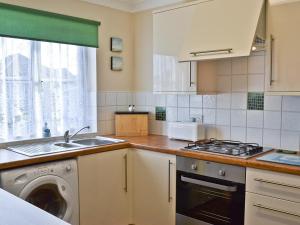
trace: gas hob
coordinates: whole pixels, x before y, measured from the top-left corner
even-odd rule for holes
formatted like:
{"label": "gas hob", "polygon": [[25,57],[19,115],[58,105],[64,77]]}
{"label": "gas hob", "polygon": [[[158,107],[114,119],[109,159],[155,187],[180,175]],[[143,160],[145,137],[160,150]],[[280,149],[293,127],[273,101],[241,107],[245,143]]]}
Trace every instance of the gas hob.
{"label": "gas hob", "polygon": [[265,148],[258,145],[260,144],[252,143],[245,143],[237,141],[227,140],[208,139],[210,140],[203,141],[199,141],[187,144],[189,145],[183,148],[183,150],[185,150],[199,152],[205,152],[215,154],[219,154],[224,155],[246,159],[265,152],[273,149],[269,148]]}

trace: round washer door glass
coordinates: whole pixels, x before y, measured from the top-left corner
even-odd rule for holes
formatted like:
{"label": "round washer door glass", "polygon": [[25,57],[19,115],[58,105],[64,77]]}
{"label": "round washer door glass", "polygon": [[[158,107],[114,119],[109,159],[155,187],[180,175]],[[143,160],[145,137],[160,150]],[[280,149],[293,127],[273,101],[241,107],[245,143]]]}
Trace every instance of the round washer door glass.
{"label": "round washer door glass", "polygon": [[40,177],[27,184],[20,194],[21,198],[43,210],[53,215],[66,221],[69,221],[72,213],[73,204],[72,203],[72,194],[71,189],[69,185],[66,181],[59,177],[51,175]]}
{"label": "round washer door glass", "polygon": [[53,184],[45,184],[38,187],[34,190],[26,197],[26,201],[51,214],[62,219],[64,216],[66,212],[67,208],[67,204],[65,200],[61,195],[59,192],[57,185]]}

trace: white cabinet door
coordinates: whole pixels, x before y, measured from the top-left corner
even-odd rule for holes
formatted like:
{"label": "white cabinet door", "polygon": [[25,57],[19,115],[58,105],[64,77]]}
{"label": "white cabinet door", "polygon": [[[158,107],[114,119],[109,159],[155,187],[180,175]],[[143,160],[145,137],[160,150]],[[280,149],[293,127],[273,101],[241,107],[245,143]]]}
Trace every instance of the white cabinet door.
{"label": "white cabinet door", "polygon": [[[300,48],[300,31],[298,28],[300,21],[300,3],[297,2],[292,3],[268,6],[268,27],[267,31],[268,35],[268,52],[267,57],[266,80],[265,84],[266,86],[266,91],[273,92],[286,92],[284,94],[293,94],[293,92],[300,92],[300,77],[299,73],[300,69],[300,60],[299,56]],[[271,43],[271,36],[273,37],[273,41]]]}
{"label": "white cabinet door", "polygon": [[232,57],[248,56],[250,53],[259,17],[262,11],[264,0],[225,0],[227,1],[218,0],[214,1],[204,1],[198,4],[195,4],[189,7],[190,8],[189,25],[187,30],[181,30],[181,26],[178,26],[177,32],[184,32],[184,39],[179,56],[179,61],[202,60]]}
{"label": "white cabinet door", "polygon": [[131,200],[130,191],[130,158],[129,156],[130,152],[127,149],[119,150],[78,157],[79,179],[80,209],[80,225],[126,225],[131,223],[130,218],[130,198]]}
{"label": "white cabinet door", "polygon": [[135,225],[175,225],[176,199],[176,158],[174,155],[170,155],[154,152],[143,150],[133,150],[133,204],[133,220]]}
{"label": "white cabinet door", "polygon": [[278,198],[274,198],[247,192],[246,195],[245,218],[245,225],[300,225],[300,203],[293,202],[284,200]]}
{"label": "white cabinet door", "polygon": [[183,7],[166,11],[154,13],[153,16],[153,43],[154,47],[153,64],[153,91],[157,93],[196,93],[197,73],[197,67],[195,62],[179,62],[177,57],[184,38],[185,32],[188,28],[192,7]]}

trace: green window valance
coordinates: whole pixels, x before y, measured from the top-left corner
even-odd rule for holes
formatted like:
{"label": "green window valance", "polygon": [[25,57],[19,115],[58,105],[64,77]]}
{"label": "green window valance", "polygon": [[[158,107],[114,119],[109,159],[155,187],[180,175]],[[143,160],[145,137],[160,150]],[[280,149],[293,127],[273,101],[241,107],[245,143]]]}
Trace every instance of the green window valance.
{"label": "green window valance", "polygon": [[13,5],[0,3],[0,36],[10,37],[34,40],[69,44],[92,47],[98,47],[98,29],[100,24],[99,22],[85,19],[37,10]]}

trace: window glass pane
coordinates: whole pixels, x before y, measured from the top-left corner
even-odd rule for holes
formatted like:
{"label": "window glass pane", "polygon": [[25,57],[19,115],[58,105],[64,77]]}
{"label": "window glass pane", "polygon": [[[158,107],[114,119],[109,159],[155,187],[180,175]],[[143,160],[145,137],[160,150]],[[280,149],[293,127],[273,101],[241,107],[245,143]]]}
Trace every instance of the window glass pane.
{"label": "window glass pane", "polygon": [[0,37],[0,130],[0,141],[23,139],[42,137],[42,128],[46,122],[51,130],[52,136],[61,136],[65,130],[74,131],[84,126],[90,125],[94,128],[90,132],[96,132],[96,106],[95,99],[96,91],[90,91],[95,89],[96,82],[89,82],[95,79],[96,74],[95,61],[96,50],[92,48],[61,44],[31,41]]}

